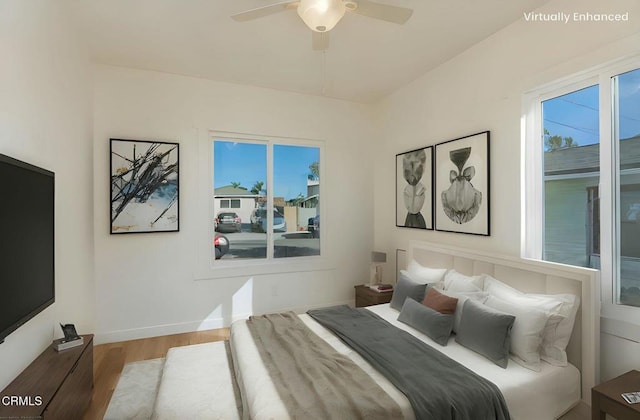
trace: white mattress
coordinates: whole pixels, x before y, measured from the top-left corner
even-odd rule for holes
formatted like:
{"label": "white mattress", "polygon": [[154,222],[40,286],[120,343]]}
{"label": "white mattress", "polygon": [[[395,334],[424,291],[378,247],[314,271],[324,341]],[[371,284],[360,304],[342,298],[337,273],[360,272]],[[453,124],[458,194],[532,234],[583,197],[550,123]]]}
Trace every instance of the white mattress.
{"label": "white mattress", "polygon": [[[408,332],[497,385],[503,394],[513,420],[550,420],[558,417],[578,402],[580,398],[580,372],[572,365],[565,367],[556,367],[543,362],[542,372],[535,372],[525,368],[510,360],[507,369],[503,369],[474,352],[463,347],[450,338],[447,346],[443,347],[437,344],[423,334],[405,324],[397,321],[398,312],[386,304],[367,308],[396,326]],[[254,419],[289,419],[288,414],[261,360],[245,321],[238,321],[231,326],[231,345],[236,373],[242,397],[244,417]],[[405,419],[415,419],[409,402],[405,396],[355,352],[327,330],[304,313],[300,318],[317,334],[331,345],[339,352],[347,355],[376,381],[401,407]]]}

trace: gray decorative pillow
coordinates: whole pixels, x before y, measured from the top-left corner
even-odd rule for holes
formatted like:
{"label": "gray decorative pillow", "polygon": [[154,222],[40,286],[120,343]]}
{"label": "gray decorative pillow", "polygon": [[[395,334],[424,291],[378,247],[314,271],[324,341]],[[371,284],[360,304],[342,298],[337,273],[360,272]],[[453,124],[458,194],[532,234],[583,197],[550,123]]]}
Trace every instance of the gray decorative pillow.
{"label": "gray decorative pillow", "polygon": [[472,299],[480,303],[484,304],[488,297],[488,292],[458,292],[444,291],[442,292],[448,296],[457,298],[458,302],[454,314],[454,319],[453,332],[457,333],[460,323],[464,306],[465,301],[468,299]]}
{"label": "gray decorative pillow", "polygon": [[509,360],[510,334],[515,318],[513,315],[507,314],[486,306],[471,299],[467,299],[464,304],[460,325],[457,332],[456,341],[462,345],[484,356],[502,368],[506,368]]}
{"label": "gray decorative pillow", "polygon": [[432,309],[418,302],[411,298],[406,298],[400,314],[398,320],[416,329],[429,337],[442,346],[446,346],[453,326],[453,315],[446,315]]}
{"label": "gray decorative pillow", "polygon": [[426,288],[426,284],[419,284],[410,279],[406,274],[400,273],[399,279],[394,289],[390,305],[390,307],[400,311],[404,304],[406,298],[409,297],[419,302],[423,300]]}

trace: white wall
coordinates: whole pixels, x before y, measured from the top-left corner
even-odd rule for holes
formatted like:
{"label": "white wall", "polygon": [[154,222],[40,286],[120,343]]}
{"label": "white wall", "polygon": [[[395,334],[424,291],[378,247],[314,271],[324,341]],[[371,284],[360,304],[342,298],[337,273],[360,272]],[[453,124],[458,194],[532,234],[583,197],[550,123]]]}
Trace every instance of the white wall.
{"label": "white wall", "polygon": [[[0,389],[14,377],[50,343],[57,322],[75,322],[82,333],[95,331],[102,342],[227,325],[234,316],[291,308],[303,308],[353,300],[353,285],[367,280],[369,252],[374,247],[387,252],[390,261],[384,273],[391,278],[395,248],[404,248],[410,239],[423,239],[516,255],[520,248],[520,120],[522,92],[586,68],[639,50],[638,22],[640,7],[636,0],[562,0],[550,2],[543,11],[630,11],[630,24],[569,24],[517,22],[381,101],[373,114],[369,106],[278,91],[239,86],[165,74],[102,66],[95,67],[93,115],[86,55],[65,16],[61,1],[1,0],[0,9],[0,152],[55,171],[57,176],[56,257],[57,302],[7,338],[0,348]],[[328,260],[321,270],[195,280],[200,233],[207,215],[207,201],[200,198],[199,171],[207,157],[198,154],[209,129],[326,140],[326,195]],[[394,228],[395,153],[488,129],[492,131],[492,236],[488,238]],[[179,141],[181,145],[181,233],[109,236],[108,141],[110,137]],[[640,363],[640,345],[608,335],[602,338],[603,379]],[[339,209],[349,202],[358,208],[346,222]]]}
{"label": "white wall", "polygon": [[[556,0],[549,3],[538,12],[629,12],[631,20],[627,23],[550,23],[518,21],[399,90],[378,104],[379,129],[385,144],[377,150],[375,178],[375,243],[377,249],[385,249],[390,256],[394,255],[394,248],[404,248],[411,238],[492,251],[508,255],[519,255],[521,238],[521,175],[520,152],[522,96],[528,90],[599,64],[640,51],[640,3],[636,0]],[[485,130],[491,130],[491,237],[485,237],[430,231],[394,228],[395,154]],[[640,364],[640,346],[636,343],[619,349],[631,349],[623,355]],[[601,375],[606,378],[622,367],[607,365]],[[605,356],[615,348],[608,346],[612,339],[603,340],[602,352]]]}
{"label": "white wall", "polygon": [[[377,147],[371,126],[371,107],[342,101],[272,90],[241,86],[167,74],[98,65],[95,70],[94,123],[94,169],[96,305],[96,333],[98,342],[108,342],[140,337],[226,326],[236,317],[291,308],[297,309],[354,301],[353,285],[367,281],[369,257],[373,240],[373,198],[371,149]],[[207,231],[211,226],[211,219],[207,212],[210,194],[204,182],[209,156],[207,146],[209,130],[321,140],[325,141],[326,165],[322,178],[326,193],[322,199],[327,222],[324,238],[328,258],[320,270],[300,272],[286,266],[287,273],[250,276],[241,276],[231,271],[228,277],[200,280],[202,262],[197,259],[200,250],[207,248]],[[180,143],[180,233],[109,235],[109,138],[176,141]],[[347,220],[341,210],[347,202],[356,207]]]}
{"label": "white wall", "polygon": [[91,110],[90,70],[86,53],[72,30],[61,2],[52,1],[1,0],[0,5],[0,135],[0,153],[52,170],[56,175],[56,259],[56,302],[9,336],[0,347],[0,390],[4,387],[50,344],[55,335],[62,336],[58,322],[75,323],[80,333],[92,333],[94,324],[93,241]]}

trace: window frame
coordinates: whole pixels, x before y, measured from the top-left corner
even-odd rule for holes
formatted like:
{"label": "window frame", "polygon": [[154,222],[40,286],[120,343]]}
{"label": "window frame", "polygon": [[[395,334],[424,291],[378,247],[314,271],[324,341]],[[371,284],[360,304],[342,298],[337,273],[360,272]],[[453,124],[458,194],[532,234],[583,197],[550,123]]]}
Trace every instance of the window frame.
{"label": "window frame", "polygon": [[583,75],[574,79],[566,79],[546,85],[524,95],[523,103],[524,115],[522,119],[522,145],[521,166],[524,170],[521,187],[522,197],[521,256],[543,261],[544,233],[545,227],[543,206],[545,194],[543,161],[544,157],[543,149],[544,143],[544,137],[542,127],[542,102],[561,96],[598,84],[598,78],[591,75]]}
{"label": "window frame", "polygon": [[600,243],[601,265],[600,270],[601,330],[625,338],[640,342],[640,308],[616,303],[618,282],[620,278],[620,257],[617,249],[620,236],[620,220],[617,211],[620,205],[620,175],[618,170],[619,154],[618,145],[614,133],[614,81],[613,77],[640,68],[640,55],[635,55],[607,63],[542,86],[523,94],[521,128],[521,166],[522,170],[521,185],[522,198],[521,241],[521,253],[522,257],[542,260],[542,253],[544,241],[544,183],[543,164],[542,102],[596,84],[599,88],[600,162],[599,182],[598,186],[600,194]]}
{"label": "window frame", "polygon": [[[262,274],[317,271],[329,269],[326,224],[320,224],[320,255],[279,258],[274,257],[273,217],[267,218],[267,249],[266,258],[246,259],[226,259],[214,260],[215,253],[213,243],[215,233],[211,222],[215,216],[214,179],[213,157],[215,140],[260,144],[265,144],[267,149],[267,170],[265,186],[267,190],[267,211],[273,213],[273,146],[277,144],[318,148],[320,157],[320,174],[325,174],[325,141],[316,139],[294,138],[210,130],[200,136],[198,151],[199,161],[199,192],[201,207],[198,240],[198,259],[194,276],[195,281],[222,278],[252,276]],[[320,182],[320,195],[325,203],[327,202],[325,188],[326,182]],[[325,213],[326,205],[319,207],[318,211],[322,219],[326,219]]]}

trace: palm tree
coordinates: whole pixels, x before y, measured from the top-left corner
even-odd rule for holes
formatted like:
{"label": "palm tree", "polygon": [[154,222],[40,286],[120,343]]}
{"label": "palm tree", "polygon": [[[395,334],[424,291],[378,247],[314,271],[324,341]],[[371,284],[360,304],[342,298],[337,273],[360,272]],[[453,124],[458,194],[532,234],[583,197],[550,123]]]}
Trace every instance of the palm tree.
{"label": "palm tree", "polygon": [[308,179],[311,180],[318,180],[319,178],[319,163],[320,162],[316,161],[309,165],[310,174],[308,175]]}
{"label": "palm tree", "polygon": [[250,191],[251,193],[256,195],[260,195],[264,192],[267,192],[263,189],[264,185],[264,182],[262,181],[256,181],[254,185]]}

